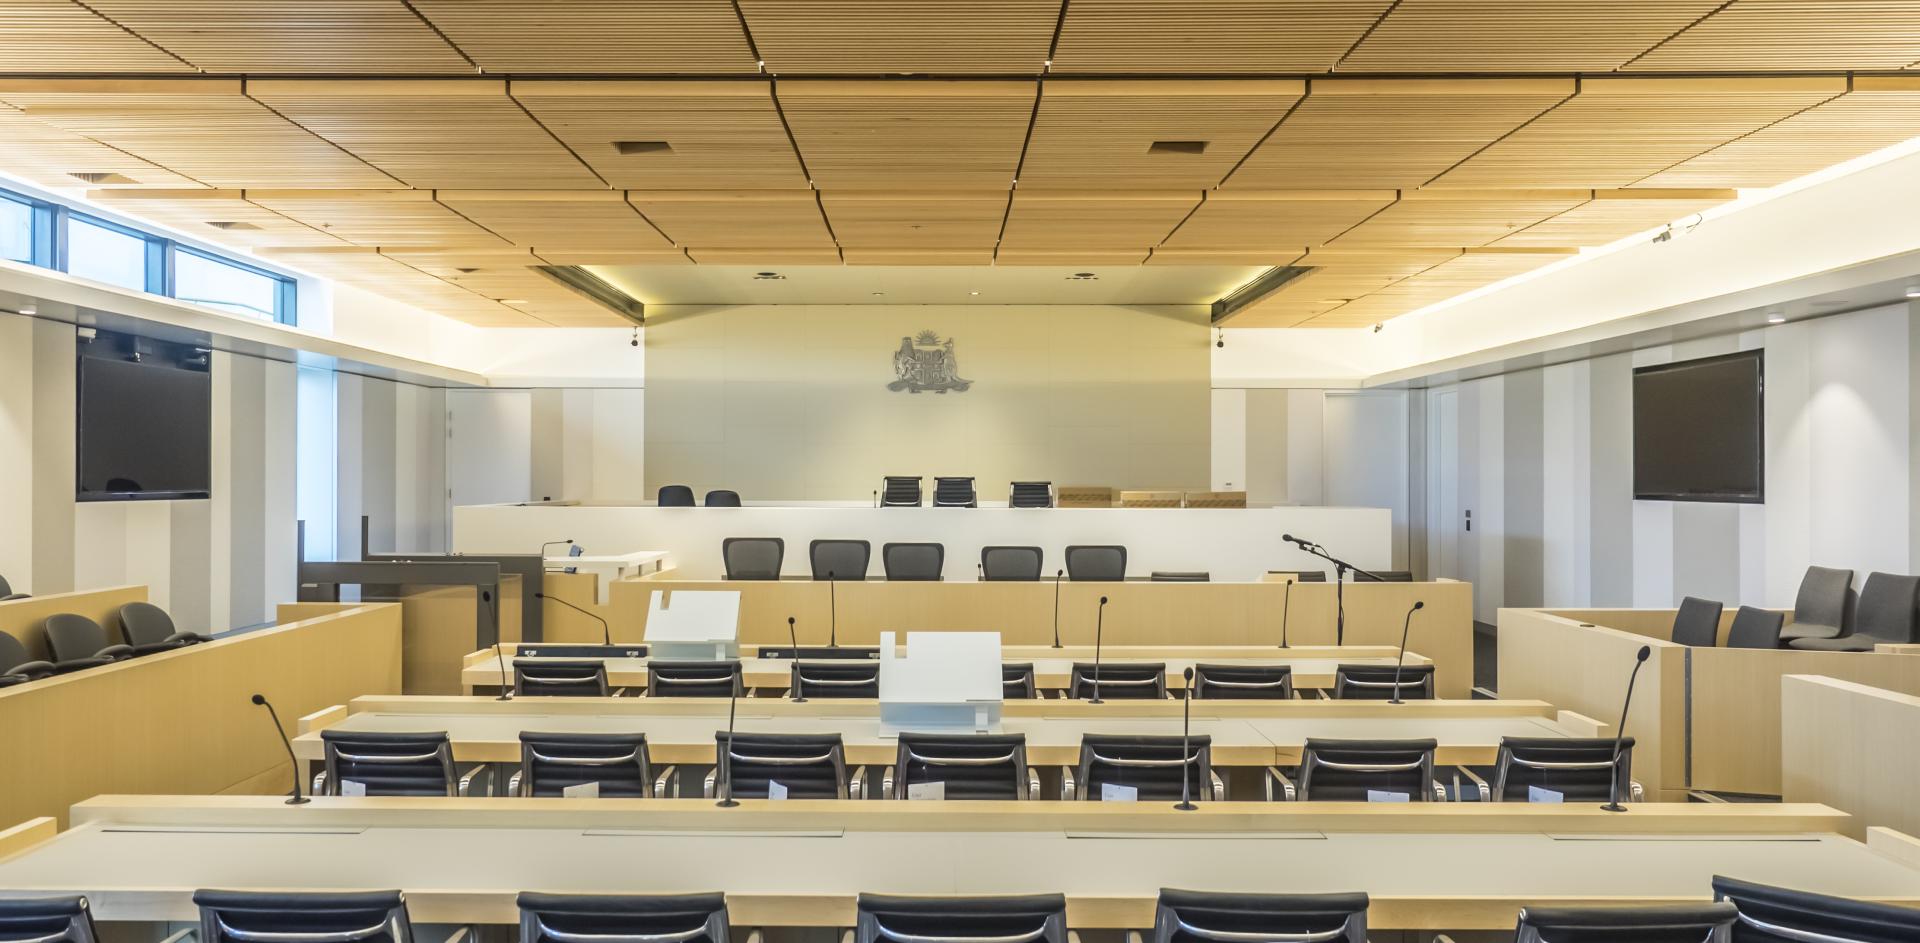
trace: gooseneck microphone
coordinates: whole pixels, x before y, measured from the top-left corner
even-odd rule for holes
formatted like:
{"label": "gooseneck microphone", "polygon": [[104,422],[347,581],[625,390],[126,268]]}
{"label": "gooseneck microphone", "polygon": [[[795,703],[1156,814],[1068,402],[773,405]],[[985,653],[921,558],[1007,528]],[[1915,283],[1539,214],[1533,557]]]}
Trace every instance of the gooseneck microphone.
{"label": "gooseneck microphone", "polygon": [[306,804],[311,800],[301,794],[301,770],[285,732],[277,718],[277,713],[269,701],[262,694],[256,693],[251,696],[251,701],[254,705],[267,707],[276,735],[281,739],[290,761],[293,785],[291,796],[285,802],[290,805]]}
{"label": "gooseneck microphone", "polygon": [[551,540],[542,543],[540,547],[540,554],[544,562],[547,547],[558,545],[574,545],[574,540],[568,539]]}
{"label": "gooseneck microphone", "polygon": [[735,727],[735,711],[740,687],[736,684],[731,690],[729,700],[729,714],[727,732],[724,743],[720,745],[718,761],[720,766],[721,798],[716,803],[717,807],[728,808],[736,807],[739,803],[733,798],[733,780],[731,772],[732,741]]}
{"label": "gooseneck microphone", "polygon": [[1288,649],[1288,630],[1290,614],[1290,598],[1291,590],[1298,581],[1297,573],[1295,578],[1287,581],[1283,598],[1283,608],[1282,635],[1279,648]]}
{"label": "gooseneck microphone", "polygon": [[[496,697],[496,701],[510,701],[512,697],[512,686],[508,683],[507,668],[503,645],[499,633],[497,612],[495,618],[496,640],[493,646],[495,651],[500,683],[500,694]],[[492,599],[491,592],[483,589],[480,594],[481,599],[492,611]]]}
{"label": "gooseneck microphone", "polygon": [[1053,643],[1052,647],[1057,649],[1062,647],[1059,628],[1059,612],[1060,586],[1065,574],[1065,569],[1057,569],[1056,576],[1054,598],[1053,629]]}
{"label": "gooseneck microphone", "polygon": [[1407,613],[1403,626],[1403,635],[1398,654],[1390,704],[1400,704],[1404,703],[1400,696],[1400,683],[1402,671],[1410,629],[1410,623],[1413,613],[1424,608],[1424,601],[1415,601]]}
{"label": "gooseneck microphone", "polygon": [[1093,684],[1092,689],[1093,695],[1089,702],[1095,704],[1104,703],[1101,697],[1101,658],[1103,631],[1104,609],[1108,602],[1108,597],[1103,595],[1099,599],[1099,607],[1097,613],[1096,640]]}
{"label": "gooseneck microphone", "polygon": [[800,649],[797,643],[796,620],[794,616],[788,616],[787,623],[791,643],[793,647],[793,660],[791,664],[794,679],[792,699],[792,703],[803,703],[807,700],[803,697],[799,668]]}
{"label": "gooseneck microphone", "polygon": [[829,583],[830,601],[830,638],[829,647],[837,647],[837,614],[836,571],[828,570],[827,578]]}
{"label": "gooseneck microphone", "polygon": [[1190,732],[1191,704],[1196,669],[1190,666],[1184,669],[1182,753],[1182,779],[1181,802],[1173,808],[1180,811],[1194,811],[1197,807],[1191,802],[1191,785],[1193,771],[1190,767],[1193,762],[1190,747]]}
{"label": "gooseneck microphone", "polygon": [[536,598],[557,603],[600,623],[603,629],[603,644],[608,647],[612,646],[610,634],[610,627],[606,619],[582,607],[562,599],[540,592],[535,592]]}
{"label": "gooseneck microphone", "polygon": [[1620,803],[1621,779],[1619,768],[1619,759],[1624,738],[1625,724],[1638,671],[1651,655],[1651,647],[1643,645],[1637,652],[1635,665],[1631,672],[1623,705],[1620,722],[1617,728],[1613,754],[1613,768],[1611,776],[1609,795],[1610,801],[1601,807],[1602,810],[1612,812],[1624,812],[1628,810]]}

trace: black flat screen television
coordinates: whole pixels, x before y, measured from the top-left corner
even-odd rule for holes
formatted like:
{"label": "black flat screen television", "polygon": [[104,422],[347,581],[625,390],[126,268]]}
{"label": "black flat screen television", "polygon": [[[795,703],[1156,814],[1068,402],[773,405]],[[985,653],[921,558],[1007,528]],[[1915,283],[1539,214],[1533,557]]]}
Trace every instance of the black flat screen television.
{"label": "black flat screen television", "polygon": [[211,496],[211,359],[204,350],[103,333],[90,343],[82,343],[77,365],[77,501],[189,499]]}
{"label": "black flat screen television", "polygon": [[1633,465],[1635,498],[1643,500],[1761,503],[1764,497],[1764,352],[1756,350],[1721,356],[1639,368],[1633,372]]}

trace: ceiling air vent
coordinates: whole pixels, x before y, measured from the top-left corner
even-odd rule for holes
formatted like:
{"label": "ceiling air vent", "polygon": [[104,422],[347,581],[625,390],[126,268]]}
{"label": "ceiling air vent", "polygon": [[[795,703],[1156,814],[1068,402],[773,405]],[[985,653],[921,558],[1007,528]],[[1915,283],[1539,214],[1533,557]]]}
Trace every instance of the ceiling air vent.
{"label": "ceiling air vent", "polygon": [[754,280],[785,280],[786,276],[776,272],[765,271],[756,273],[753,277]]}
{"label": "ceiling air vent", "polygon": [[1149,147],[1149,153],[1156,154],[1199,155],[1204,153],[1208,145],[1208,141],[1183,140],[1153,141]]}
{"label": "ceiling air vent", "polygon": [[613,145],[617,152],[622,155],[665,154],[673,152],[669,141],[615,141]]}
{"label": "ceiling air vent", "polygon": [[1067,276],[1065,280],[1079,280],[1083,281],[1098,280],[1099,276],[1095,273],[1091,272],[1077,272]]}
{"label": "ceiling air vent", "polygon": [[225,231],[237,231],[260,230],[259,226],[251,223],[240,221],[206,221],[208,226]]}
{"label": "ceiling air vent", "polygon": [[89,184],[128,185],[138,183],[134,179],[118,173],[102,172],[75,172],[68,175]]}

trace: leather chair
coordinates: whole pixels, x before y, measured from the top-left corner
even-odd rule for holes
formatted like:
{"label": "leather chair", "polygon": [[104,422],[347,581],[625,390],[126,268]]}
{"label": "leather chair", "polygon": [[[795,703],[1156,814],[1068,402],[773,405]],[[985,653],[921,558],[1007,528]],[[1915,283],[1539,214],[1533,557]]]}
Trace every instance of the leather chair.
{"label": "leather chair", "polygon": [[519,696],[550,696],[603,697],[612,696],[604,660],[559,661],[532,660],[515,658],[512,663],[514,679],[514,695]]}
{"label": "leather chair", "polygon": [[0,943],[96,943],[97,937],[88,900],[81,896],[0,899]]}
{"label": "leather chair", "polygon": [[745,694],[741,662],[735,660],[717,661],[650,661],[648,665],[647,697],[736,697]]}
{"label": "leather chair", "polygon": [[857,898],[855,926],[849,943],[1046,943],[1068,943],[1065,897],[1060,894],[1004,897],[906,897],[863,893]]}
{"label": "leather chair", "polygon": [[1218,943],[1222,941],[1315,941],[1319,943],[1367,943],[1367,913],[1370,903],[1367,893],[1275,894],[1218,893],[1162,888],[1157,901],[1152,943]]}
{"label": "leather chair", "polygon": [[932,506],[941,507],[977,508],[978,504],[974,477],[936,477]]}
{"label": "leather chair", "polygon": [[522,748],[519,771],[509,779],[508,794],[526,797],[562,797],[568,788],[596,782],[599,796],[611,798],[653,798],[656,790],[644,733],[547,733],[522,731],[519,736]]}
{"label": "leather chair", "polygon": [[790,666],[790,690],[805,698],[833,699],[840,698],[878,698],[880,665],[878,661],[840,659],[836,660],[806,661],[794,660]]}
{"label": "leather chair", "polygon": [[1803,943],[1808,940],[1860,941],[1867,943],[1920,940],[1920,909],[1817,894],[1749,882],[1715,875],[1710,883],[1716,900],[1729,902],[1738,908],[1731,934],[1732,943]]}
{"label": "leather chair", "polygon": [[1282,700],[1291,699],[1293,695],[1290,665],[1222,665],[1196,664],[1192,688],[1193,697],[1197,699],[1273,699]]}
{"label": "leather chair", "polygon": [[[1387,665],[1337,665],[1332,693],[1334,700],[1392,700],[1395,695],[1396,667]],[[1398,668],[1398,695],[1401,700],[1432,700],[1435,696],[1435,666],[1429,665],[1403,665]]]}
{"label": "leather chair", "polygon": [[1735,918],[1735,906],[1725,903],[1578,907],[1522,907],[1516,928],[1515,943],[1686,943],[1726,943]]}
{"label": "leather chair", "polygon": [[179,631],[168,614],[159,607],[147,602],[133,602],[121,606],[118,611],[123,633],[136,656],[178,648],[211,640],[210,636],[198,633]]}
{"label": "leather chair", "polygon": [[1851,587],[1853,570],[1810,566],[1804,575],[1796,597],[1792,622],[1782,633],[1782,640],[1789,642],[1802,638],[1836,638],[1845,635],[1851,622],[1856,597]]}
{"label": "leather chair", "polygon": [[1074,699],[1089,699],[1097,695],[1103,700],[1116,699],[1165,699],[1167,695],[1166,668],[1165,663],[1142,663],[1138,662],[1100,663],[1097,670],[1093,662],[1075,662],[1072,666],[1067,697]]}
{"label": "leather chair", "polygon": [[1124,546],[1112,545],[1067,546],[1064,552],[1069,581],[1094,581],[1117,582],[1124,581],[1127,561],[1127,551]]}
{"label": "leather chair", "polygon": [[944,564],[944,546],[938,543],[916,542],[885,543],[882,548],[883,568],[888,581],[941,581]]}
{"label": "leather chair", "polygon": [[52,655],[56,673],[62,673],[108,664],[131,657],[134,653],[131,646],[111,643],[104,628],[85,616],[69,613],[60,613],[45,619],[45,629],[48,646]]}
{"label": "leather chair", "polygon": [[841,734],[753,734],[720,732],[716,734],[716,765],[705,778],[704,793],[708,799],[727,795],[727,777],[731,776],[733,798],[768,798],[771,783],[779,782],[793,799],[848,799],[863,790],[864,770],[849,779]]}
{"label": "leather chair", "polygon": [[1859,596],[1851,633],[1833,639],[1797,638],[1791,641],[1791,648],[1814,651],[1871,652],[1878,643],[1902,644],[1915,642],[1916,606],[1920,606],[1920,577],[1892,575],[1878,572],[1869,574]]}
{"label": "leather chair", "polygon": [[401,891],[292,892],[255,892],[203,889],[192,895],[200,914],[199,943],[412,943],[414,935]]}
{"label": "leather chair", "polygon": [[723,561],[727,580],[746,580],[769,581],[779,579],[784,556],[784,539],[775,537],[730,537],[722,540]]}
{"label": "leather chair", "polygon": [[730,943],[730,923],[723,893],[664,895],[640,895],[610,894],[580,895],[521,892],[516,900],[520,911],[519,943]]}
{"label": "leather chair", "polygon": [[1043,573],[1044,552],[1041,547],[1023,546],[988,546],[981,549],[981,569],[982,579],[988,581],[1038,581]]}
{"label": "leather chair", "polygon": [[707,507],[742,507],[742,502],[738,493],[731,490],[711,490],[703,497],[703,504]]}
{"label": "leather chair", "polygon": [[656,504],[660,507],[695,507],[694,492],[689,486],[681,485],[667,485],[660,488],[658,492]]}
{"label": "leather chair", "polygon": [[885,476],[880,501],[882,507],[919,507],[922,503],[921,478],[916,476]]}
{"label": "leather chair", "polygon": [[1101,800],[1103,787],[1109,784],[1136,788],[1138,800],[1178,801],[1182,793],[1182,773],[1186,774],[1190,798],[1196,801],[1208,800],[1223,801],[1225,797],[1224,783],[1211,766],[1211,736],[1198,734],[1185,739],[1184,752],[1182,736],[1138,736],[1085,734],[1082,738],[1078,767],[1062,769],[1062,800]]}
{"label": "leather chair", "polygon": [[474,773],[463,776],[456,771],[449,738],[446,732],[401,733],[397,732],[357,732],[323,729],[324,771],[316,779],[312,789],[315,795],[340,796],[346,793],[344,783],[353,782],[364,788],[366,796],[464,796],[470,792]]}
{"label": "leather chair", "polygon": [[1675,643],[1697,647],[1715,647],[1718,639],[1718,628],[1723,609],[1722,603],[1689,596],[1683,599],[1674,618],[1671,639]]}
{"label": "leather chair", "polygon": [[21,642],[10,633],[0,632],[0,687],[10,686],[50,676],[56,672],[53,662],[34,659]]}
{"label": "leather chair", "polygon": [[1034,663],[1028,663],[1003,663],[1003,700],[1032,699],[1039,697]]}
{"label": "leather chair", "polygon": [[879,656],[879,649],[875,647],[849,646],[803,646],[796,648],[789,646],[762,646],[757,649],[756,657],[766,659],[846,660],[876,660]]}
{"label": "leather chair", "polygon": [[1403,795],[1406,801],[1445,801],[1445,793],[1433,777],[1437,740],[1334,740],[1308,737],[1296,773],[1298,784],[1277,768],[1269,768],[1269,798],[1306,801],[1368,801],[1372,792]]}
{"label": "leather chair", "polygon": [[963,735],[901,732],[895,763],[883,773],[882,796],[895,799],[909,799],[911,786],[942,782],[946,800],[1036,800],[1040,798],[1039,773],[1028,766],[1025,734]]}
{"label": "leather chair", "polygon": [[859,581],[864,580],[870,567],[871,545],[869,541],[852,539],[816,539],[809,543],[809,559],[813,580],[818,581],[831,579],[835,581]]}
{"label": "leather chair", "polygon": [[1055,502],[1052,482],[1017,481],[1011,483],[1009,498],[1009,508],[1052,508]]}
{"label": "leather chair", "polygon": [[1730,627],[1726,648],[1776,649],[1780,647],[1784,618],[1783,614],[1742,605],[1737,611]]}
{"label": "leather chair", "polygon": [[7,601],[11,600],[29,598],[28,594],[16,593],[4,577],[0,575],[0,601]]}
{"label": "leather chair", "polygon": [[1620,801],[1643,801],[1641,786],[1631,781],[1632,736],[1621,739],[1616,759],[1614,738],[1532,738],[1502,737],[1492,785],[1462,766],[1461,772],[1476,784],[1481,801],[1504,802],[1530,802],[1534,786],[1559,794],[1564,802],[1606,803],[1615,799],[1614,784],[1618,776]]}

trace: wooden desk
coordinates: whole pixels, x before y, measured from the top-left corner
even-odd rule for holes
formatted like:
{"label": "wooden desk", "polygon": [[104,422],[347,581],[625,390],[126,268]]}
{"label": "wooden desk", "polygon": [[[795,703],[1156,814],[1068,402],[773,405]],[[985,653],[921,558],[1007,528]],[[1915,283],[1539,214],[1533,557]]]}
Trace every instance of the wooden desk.
{"label": "wooden desk", "polygon": [[1901,902],[1920,901],[1916,843],[1900,833],[1876,831],[1865,845],[1833,833],[1842,818],[1821,806],[1675,804],[1610,815],[1592,806],[1292,804],[1209,804],[1182,814],[1160,804],[977,802],[939,804],[743,800],[739,809],[718,809],[704,800],[328,799],[293,808],[276,798],[106,797],[76,805],[73,830],[54,836],[50,823],[29,824],[0,843],[0,888],[33,894],[85,893],[105,921],[194,920],[191,893],[204,886],[288,890],[388,887],[403,889],[416,923],[513,923],[518,891],[681,893],[725,889],[732,920],[743,926],[849,926],[856,892],[935,895],[1063,892],[1073,928],[1150,927],[1157,889],[1168,885],[1247,893],[1367,891],[1374,929],[1510,929],[1521,905],[1705,900],[1715,873],[1814,891]]}

